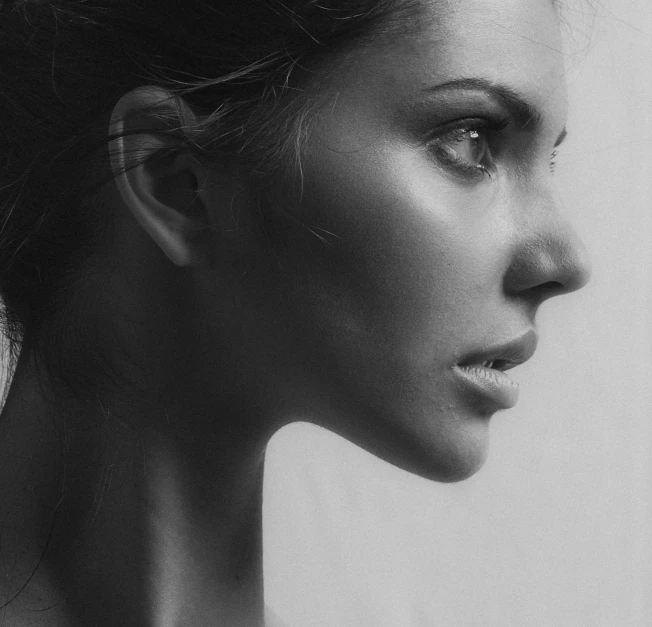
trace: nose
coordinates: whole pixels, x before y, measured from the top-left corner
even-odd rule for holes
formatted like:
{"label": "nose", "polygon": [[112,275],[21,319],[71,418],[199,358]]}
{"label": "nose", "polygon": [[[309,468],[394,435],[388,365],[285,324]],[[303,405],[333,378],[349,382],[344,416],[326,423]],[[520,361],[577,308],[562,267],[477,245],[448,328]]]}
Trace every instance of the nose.
{"label": "nose", "polygon": [[519,228],[512,259],[504,278],[504,289],[507,294],[527,299],[536,305],[553,296],[566,294],[582,288],[588,282],[591,273],[589,257],[584,245],[566,219],[561,214],[558,201],[553,197],[547,195],[540,199],[532,211],[520,212],[526,216]]}

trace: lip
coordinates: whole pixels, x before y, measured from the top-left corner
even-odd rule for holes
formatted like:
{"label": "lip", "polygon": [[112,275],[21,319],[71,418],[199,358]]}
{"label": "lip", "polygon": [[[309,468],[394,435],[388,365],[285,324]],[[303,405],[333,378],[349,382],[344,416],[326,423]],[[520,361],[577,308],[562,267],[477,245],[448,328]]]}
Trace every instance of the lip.
{"label": "lip", "polygon": [[[517,403],[519,394],[519,385],[505,371],[524,363],[533,355],[536,349],[538,339],[535,331],[531,329],[514,340],[484,348],[468,353],[454,366],[453,371],[459,381],[476,396],[482,397],[497,409],[509,409]],[[494,367],[486,367],[485,362],[493,362]]]}

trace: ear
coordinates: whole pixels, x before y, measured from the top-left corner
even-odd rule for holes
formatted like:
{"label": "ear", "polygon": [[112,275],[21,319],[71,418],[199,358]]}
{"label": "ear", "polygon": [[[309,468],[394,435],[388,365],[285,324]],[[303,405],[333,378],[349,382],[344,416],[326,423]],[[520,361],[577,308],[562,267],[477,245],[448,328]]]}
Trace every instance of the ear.
{"label": "ear", "polygon": [[204,226],[205,207],[199,193],[200,183],[204,177],[204,169],[185,148],[175,149],[181,142],[168,131],[172,129],[192,129],[197,121],[189,106],[180,98],[161,88],[148,86],[135,89],[123,96],[113,110],[109,130],[111,140],[109,148],[112,172],[123,201],[139,223],[170,260],[179,267],[193,265],[200,256],[200,234]]}

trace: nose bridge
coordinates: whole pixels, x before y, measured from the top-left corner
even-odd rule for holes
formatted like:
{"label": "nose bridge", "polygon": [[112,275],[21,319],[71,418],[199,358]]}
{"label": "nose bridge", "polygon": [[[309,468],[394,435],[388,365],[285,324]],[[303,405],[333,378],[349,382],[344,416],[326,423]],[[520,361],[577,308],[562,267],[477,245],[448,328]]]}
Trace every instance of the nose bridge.
{"label": "nose bridge", "polygon": [[581,288],[588,282],[590,275],[590,264],[586,248],[565,216],[559,200],[552,191],[546,190],[528,194],[530,202],[517,208],[517,217],[516,239],[512,257],[505,276],[504,286],[507,293],[520,294],[527,292],[541,301],[551,296],[568,293]]}

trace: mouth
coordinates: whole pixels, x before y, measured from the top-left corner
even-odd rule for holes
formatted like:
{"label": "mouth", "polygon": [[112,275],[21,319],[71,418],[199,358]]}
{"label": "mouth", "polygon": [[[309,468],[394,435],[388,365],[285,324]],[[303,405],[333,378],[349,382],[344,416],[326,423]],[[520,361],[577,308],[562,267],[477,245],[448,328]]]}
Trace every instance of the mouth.
{"label": "mouth", "polygon": [[530,330],[517,339],[501,344],[470,353],[454,366],[453,371],[464,385],[465,390],[475,396],[481,397],[496,409],[507,409],[513,407],[518,400],[519,392],[519,385],[505,372],[527,361],[535,353],[537,342],[537,336],[534,330]]}
{"label": "mouth", "polygon": [[495,360],[486,360],[478,364],[468,364],[471,365],[475,365],[490,369],[494,369],[499,371],[504,372],[510,369],[519,365],[519,363],[512,361],[504,359],[497,359]]}

